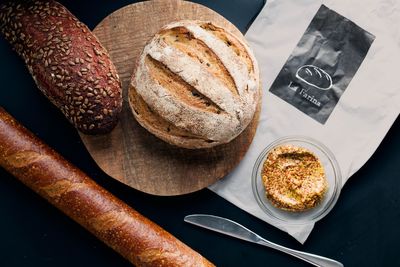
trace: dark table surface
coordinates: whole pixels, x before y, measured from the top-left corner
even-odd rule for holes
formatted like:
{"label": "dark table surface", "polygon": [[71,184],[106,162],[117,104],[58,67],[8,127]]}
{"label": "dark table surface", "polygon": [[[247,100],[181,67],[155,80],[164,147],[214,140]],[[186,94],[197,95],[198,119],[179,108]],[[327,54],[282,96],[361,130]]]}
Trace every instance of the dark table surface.
{"label": "dark table surface", "polygon": [[[84,147],[77,133],[68,123],[57,109],[51,105],[37,89],[22,61],[11,49],[4,39],[0,37],[0,105],[27,127],[67,159],[89,174],[93,179],[134,208],[160,225],[219,266],[308,266],[299,260],[275,251],[194,227],[183,222],[184,215],[195,213],[209,213],[231,218],[250,228],[271,241],[294,248],[340,260],[347,266],[400,266],[399,248],[400,228],[400,125],[399,118],[395,123],[376,152],[360,171],[351,178],[344,188],[337,204],[330,214],[317,224],[306,243],[302,245],[285,233],[257,219],[227,202],[207,189],[187,195],[174,197],[156,197],[136,191],[108,177],[96,165]],[[0,266],[98,266],[130,266],[130,264],[75,223],[0,168]],[[262,7],[263,0],[200,0],[196,1],[215,10],[231,21],[243,32]],[[113,11],[133,1],[78,1],[66,0],[61,2],[91,28]]]}

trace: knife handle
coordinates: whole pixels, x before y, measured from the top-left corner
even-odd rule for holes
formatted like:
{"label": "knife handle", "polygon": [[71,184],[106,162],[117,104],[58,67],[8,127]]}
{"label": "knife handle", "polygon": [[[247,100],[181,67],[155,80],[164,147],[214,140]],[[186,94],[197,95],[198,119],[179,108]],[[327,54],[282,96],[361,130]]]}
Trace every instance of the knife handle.
{"label": "knife handle", "polygon": [[299,251],[282,246],[269,241],[264,239],[260,237],[259,241],[256,243],[270,248],[272,248],[278,250],[282,252],[286,253],[303,260],[307,262],[316,266],[325,267],[341,267],[345,266],[341,263],[332,259],[309,253]]}

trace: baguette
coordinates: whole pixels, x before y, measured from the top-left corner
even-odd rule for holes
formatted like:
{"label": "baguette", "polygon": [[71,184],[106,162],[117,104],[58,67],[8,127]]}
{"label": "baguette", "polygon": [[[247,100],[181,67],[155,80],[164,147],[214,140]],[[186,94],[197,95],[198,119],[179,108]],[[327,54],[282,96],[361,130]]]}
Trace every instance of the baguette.
{"label": "baguette", "polygon": [[58,107],[68,120],[80,131],[87,134],[98,134],[110,132],[117,123],[119,114],[122,108],[122,93],[121,84],[114,65],[111,61],[107,52],[90,30],[74,16],[63,6],[56,1],[48,0],[43,1],[29,0],[27,1],[10,1],[0,6],[0,30],[16,51],[24,60],[30,72],[38,87],[51,102]]}
{"label": "baguette", "polygon": [[0,106],[0,166],[12,174],[22,182],[81,225],[136,266],[215,266],[207,260],[157,225],[137,212],[102,188],[81,171],[63,158],[22,126],[4,110]]}

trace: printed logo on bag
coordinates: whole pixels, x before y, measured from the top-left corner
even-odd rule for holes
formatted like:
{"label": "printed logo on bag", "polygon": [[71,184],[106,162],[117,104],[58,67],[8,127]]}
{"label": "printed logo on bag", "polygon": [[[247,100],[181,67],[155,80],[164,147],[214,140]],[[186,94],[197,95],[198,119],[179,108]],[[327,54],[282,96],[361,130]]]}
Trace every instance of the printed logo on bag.
{"label": "printed logo on bag", "polygon": [[332,85],[332,79],[330,75],[320,68],[312,65],[306,65],[299,68],[296,73],[296,78],[309,85],[322,90],[327,90],[331,89]]}
{"label": "printed logo on bag", "polygon": [[352,79],[355,75],[375,38],[375,36],[361,28],[353,22],[323,5],[322,5],[316,14],[294,50],[280,72],[270,89],[271,92],[322,124],[325,124]]}

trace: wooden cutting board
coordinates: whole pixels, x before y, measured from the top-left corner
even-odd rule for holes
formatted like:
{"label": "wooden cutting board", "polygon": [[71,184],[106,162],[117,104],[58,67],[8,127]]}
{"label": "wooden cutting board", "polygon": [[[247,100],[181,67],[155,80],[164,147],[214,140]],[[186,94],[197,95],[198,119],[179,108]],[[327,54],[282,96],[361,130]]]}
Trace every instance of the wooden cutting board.
{"label": "wooden cutting board", "polygon": [[230,143],[209,149],[191,150],[174,147],[160,140],[148,132],[136,122],[129,108],[128,101],[128,88],[135,63],[145,44],[162,26],[175,20],[186,19],[209,20],[224,27],[237,35],[242,36],[238,29],[219,14],[204,6],[189,2],[177,0],[154,0],[129,5],[116,11],[107,17],[95,28],[94,32],[109,52],[122,81],[123,95],[123,109],[119,124],[110,134],[102,136],[91,136],[80,134],[81,138],[91,155],[102,170],[112,177],[138,190],[155,195],[179,195],[197,191],[210,185],[226,175],[239,163],[247,150],[254,136],[259,116],[260,107],[259,106],[255,117],[249,126],[243,133]]}

